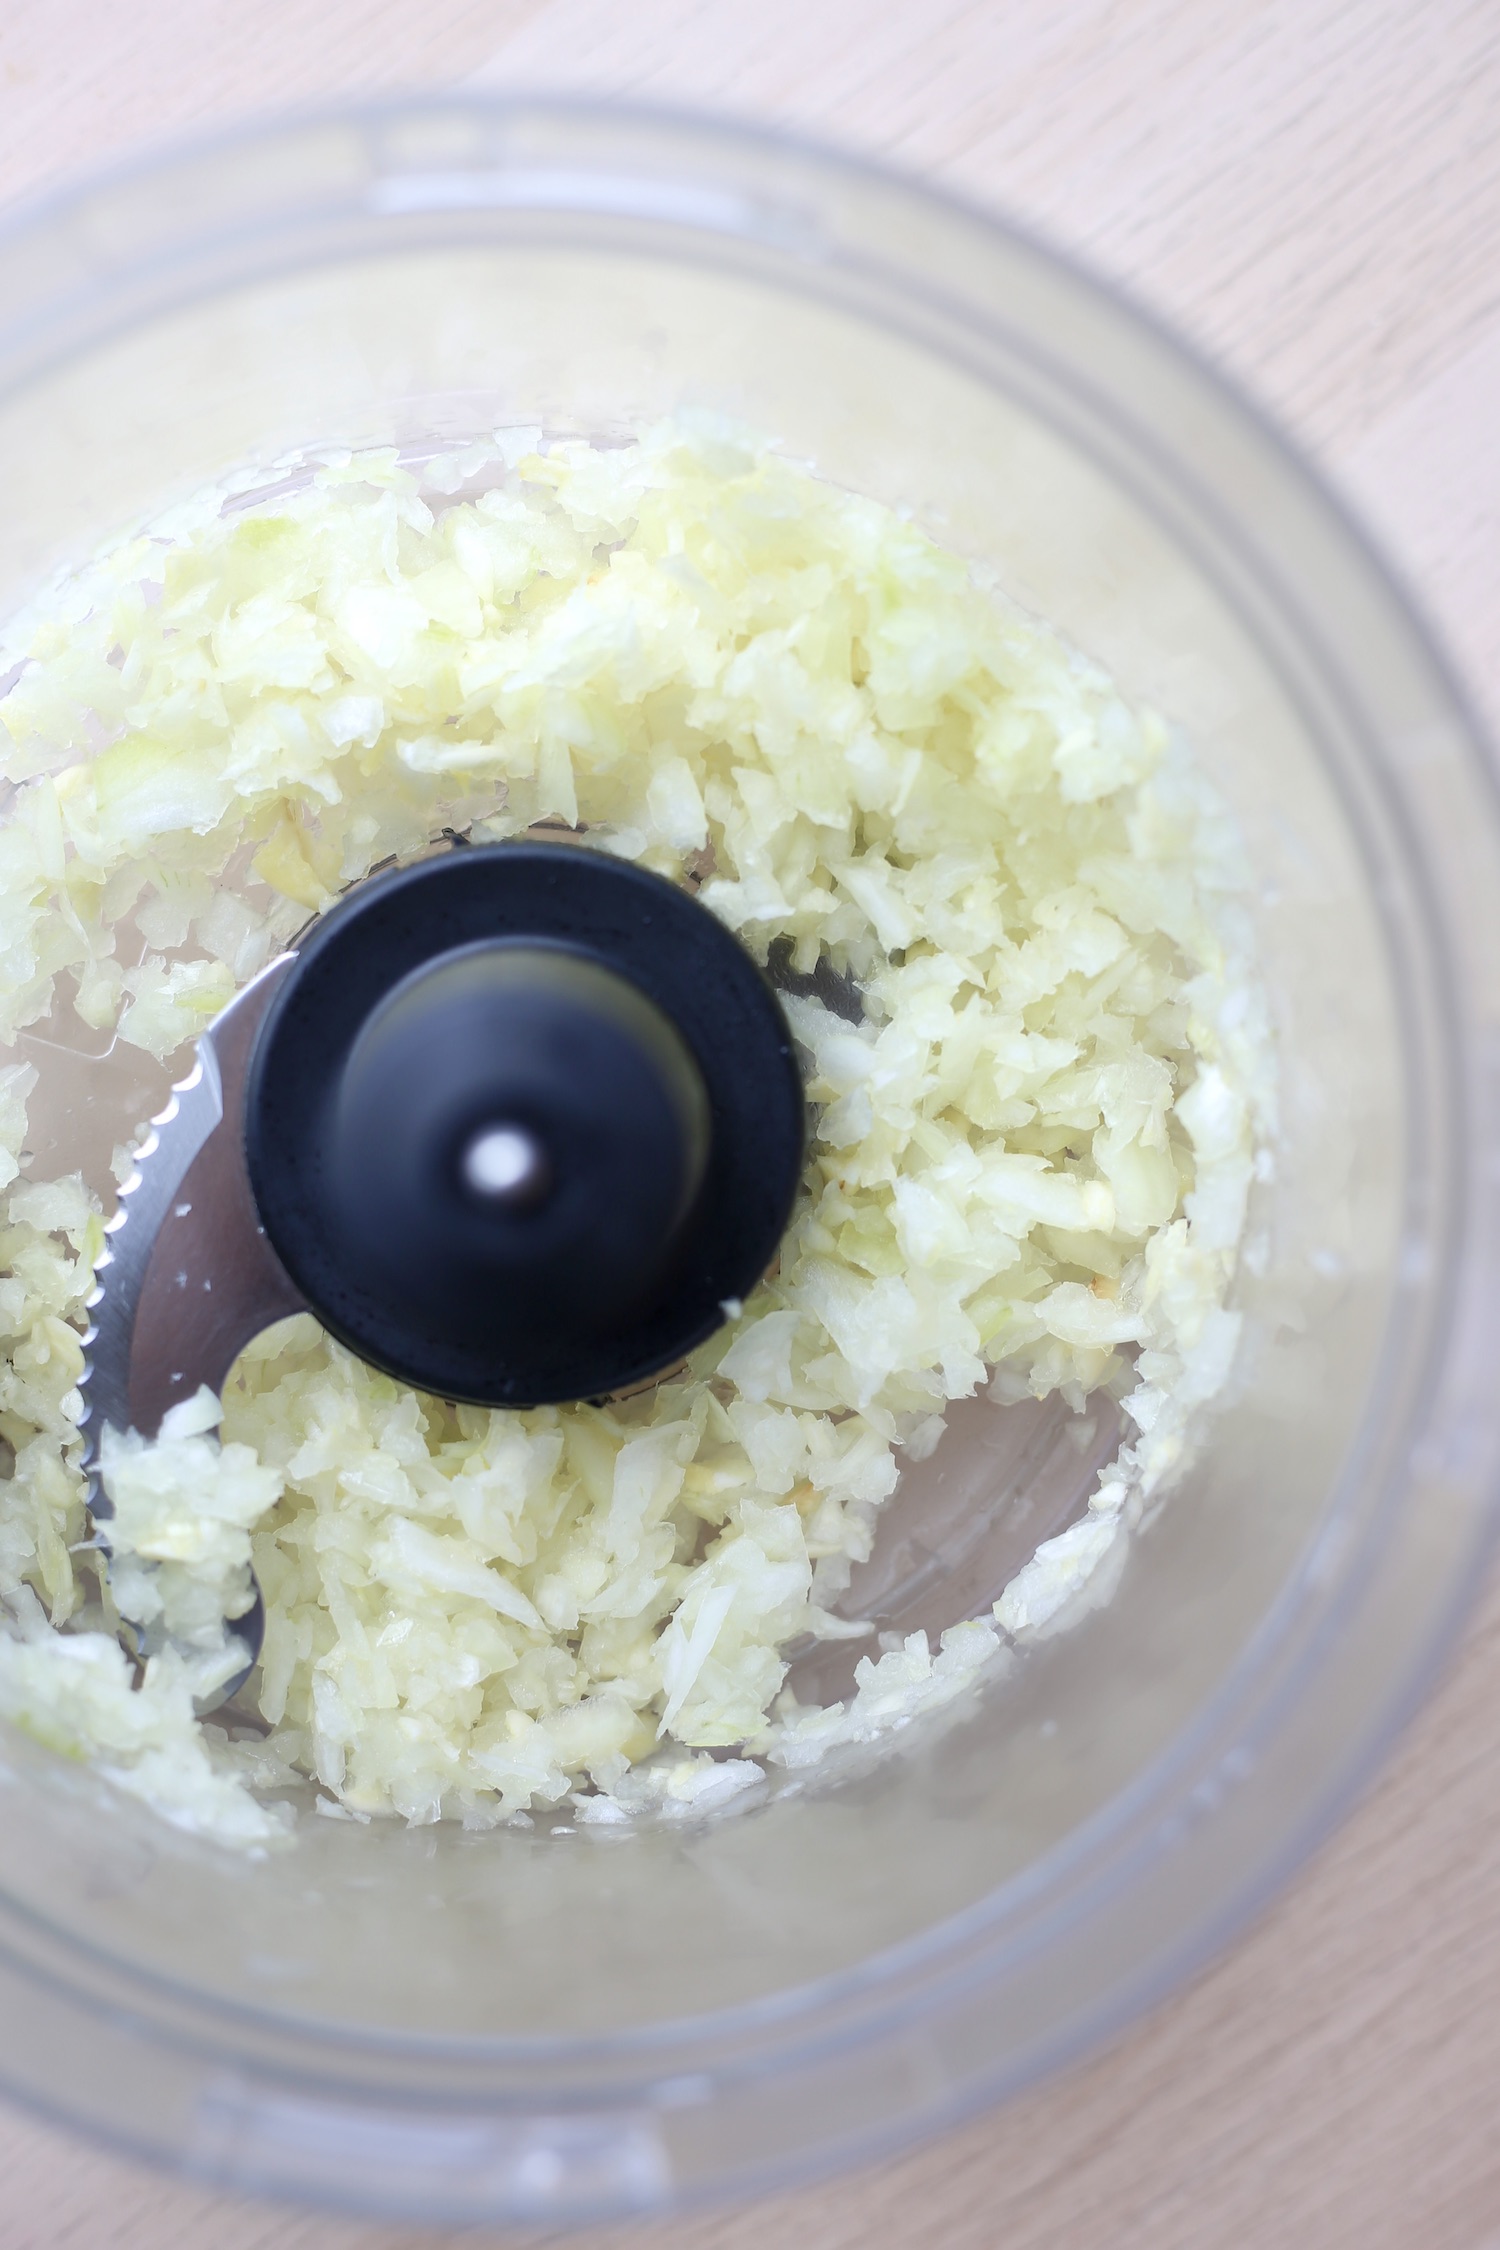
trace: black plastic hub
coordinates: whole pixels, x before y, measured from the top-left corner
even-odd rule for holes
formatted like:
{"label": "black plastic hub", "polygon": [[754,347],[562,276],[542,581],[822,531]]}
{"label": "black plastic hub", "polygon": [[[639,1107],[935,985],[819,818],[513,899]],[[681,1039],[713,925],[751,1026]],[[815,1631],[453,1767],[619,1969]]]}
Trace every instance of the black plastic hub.
{"label": "black plastic hub", "polygon": [[246,1152],[254,1196],[270,1243],[324,1325],[358,1354],[415,1387],[446,1398],[513,1407],[609,1395],[664,1370],[712,1332],[768,1268],[790,1215],[804,1155],[804,1096],[786,1024],[767,980],[735,938],[685,891],[603,853],[567,845],[518,843],[458,850],[360,886],[313,929],[268,1014],[251,1066],[246,1095]]}

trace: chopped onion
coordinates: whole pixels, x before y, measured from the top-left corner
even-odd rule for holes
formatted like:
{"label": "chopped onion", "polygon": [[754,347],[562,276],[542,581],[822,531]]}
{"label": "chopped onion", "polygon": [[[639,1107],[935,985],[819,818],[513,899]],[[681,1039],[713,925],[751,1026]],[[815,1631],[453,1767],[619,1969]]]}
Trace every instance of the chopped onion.
{"label": "chopped onion", "polygon": [[[387,452],[341,459],[263,503],[212,494],[104,554],[16,623],[0,661],[22,666],[0,706],[0,773],[17,791],[0,843],[0,1039],[65,1008],[164,1059],[177,1053],[278,944],[372,868],[456,829],[497,841],[546,822],[686,883],[763,961],[779,945],[810,995],[821,962],[862,998],[858,1022],[809,995],[787,1000],[817,1114],[806,1185],[777,1268],[680,1375],[621,1403],[504,1414],[421,1399],[353,1359],[303,1317],[255,1342],[218,1404],[188,1401],[154,1443],[110,1433],[113,1584],[83,1548],[77,1336],[100,1219],[80,1183],[18,1179],[31,1065],[0,1068],[5,1429],[17,1466],[0,1491],[0,1710],[204,1832],[261,1847],[285,1826],[250,1793],[304,1773],[323,1785],[322,1809],[484,1825],[569,1802],[585,1820],[697,1816],[841,1745],[868,1743],[961,1697],[1003,1663],[1007,1640],[1054,1628],[1112,1583],[1122,1531],[1187,1458],[1194,1417],[1228,1379],[1239,1327],[1227,1305],[1255,1154],[1272,1126],[1274,1077],[1232,823],[1182,741],[1045,626],[1020,614],[892,510],[838,490],[731,431],[669,424],[614,450],[509,433],[417,471]],[[1138,1433],[1105,1473],[1082,1522],[1044,1545],[985,1618],[862,1660],[849,1703],[805,1711],[782,1695],[791,1641],[860,1631],[833,1613],[910,1453],[930,1453],[951,1400],[1093,1391],[1121,1394]],[[255,1694],[272,1740],[253,1760],[192,1720],[192,1694],[228,1672],[222,1621],[248,1602],[252,1558],[268,1613]],[[111,1637],[113,1602],[158,1621],[167,1643],[136,1692]]]}

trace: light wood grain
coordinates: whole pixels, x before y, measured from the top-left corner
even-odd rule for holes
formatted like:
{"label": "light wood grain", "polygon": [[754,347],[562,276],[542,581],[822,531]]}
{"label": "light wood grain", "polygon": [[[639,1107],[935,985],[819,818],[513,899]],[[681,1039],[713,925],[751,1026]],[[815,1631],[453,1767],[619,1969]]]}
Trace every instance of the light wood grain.
{"label": "light wood grain", "polygon": [[[1134,287],[1261,394],[1354,496],[1428,604],[1491,713],[1500,706],[1500,13],[1490,0],[683,0],[12,0],[0,13],[0,199],[27,193],[161,133],[194,130],[267,105],[421,82],[589,88],[753,112],[886,154],[1017,213]],[[1500,1593],[1495,1596],[1383,1782],[1306,1874],[1232,1955],[1107,2056],[903,2163],[769,2206],[608,2237],[634,2250],[749,2250],[767,2240],[846,2250],[935,2242],[957,2250],[1485,2250],[1500,2243],[1500,1818]],[[0,2113],[0,2250],[260,2250],[433,2250],[447,2240],[229,2204]]]}

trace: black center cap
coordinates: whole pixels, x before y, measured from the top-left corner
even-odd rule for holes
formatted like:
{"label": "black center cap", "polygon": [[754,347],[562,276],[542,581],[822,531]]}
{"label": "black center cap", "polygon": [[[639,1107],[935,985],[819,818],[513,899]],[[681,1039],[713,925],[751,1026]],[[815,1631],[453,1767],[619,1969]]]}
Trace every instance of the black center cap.
{"label": "black center cap", "polygon": [[766,979],[734,937],[685,892],[626,863],[574,846],[517,843],[456,851],[359,887],[313,930],[267,1016],[247,1083],[246,1150],[253,1189],[269,1241],[321,1320],[354,1351],[420,1390],[455,1399],[510,1407],[608,1395],[668,1367],[723,1322],[725,1301],[746,1296],[774,1256],[794,1199],[803,1156],[804,1098],[786,1025]]}

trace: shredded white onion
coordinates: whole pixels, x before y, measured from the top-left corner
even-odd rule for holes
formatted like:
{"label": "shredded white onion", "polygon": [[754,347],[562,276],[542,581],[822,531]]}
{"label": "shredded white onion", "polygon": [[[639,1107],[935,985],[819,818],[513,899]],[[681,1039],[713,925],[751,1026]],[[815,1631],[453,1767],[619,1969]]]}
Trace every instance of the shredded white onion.
{"label": "shredded white onion", "polygon": [[[1183,1464],[1194,1417],[1227,1380],[1239,1325],[1225,1301],[1272,1116],[1273,1075],[1232,823],[1183,744],[1088,661],[888,509],[834,488],[727,428],[673,424],[609,450],[512,433],[414,468],[390,452],[328,456],[274,500],[215,490],[49,591],[0,648],[22,670],[0,705],[0,773],[16,790],[0,835],[0,1040],[61,1011],[161,1058],[174,1057],[302,922],[375,867],[459,829],[489,841],[551,823],[687,884],[762,960],[779,944],[805,989],[822,961],[862,996],[857,1022],[808,995],[786,1001],[818,1114],[805,1188],[778,1267],[682,1374],[614,1406],[494,1413],[421,1399],[351,1358],[304,1317],[256,1341],[219,1402],[187,1401],[154,1443],[113,1432],[105,1454],[113,1580],[83,1552],[78,1335],[100,1219],[80,1180],[29,1183],[21,1154],[33,1063],[0,1067],[0,1182],[5,1198],[0,1425],[16,1464],[0,1491],[0,1713],[106,1770],[177,1822],[259,1849],[288,1819],[254,1794],[314,1775],[327,1810],[484,1825],[571,1802],[582,1820],[695,1816],[843,1743],[868,1742],[946,1703],[1108,1583],[1122,1532]],[[997,1400],[1112,1390],[1136,1428],[1075,1525],[1044,1545],[984,1618],[861,1660],[849,1703],[801,1710],[783,1690],[789,1642],[865,1630],[834,1613],[910,1453],[931,1452],[947,1404],[986,1386]],[[191,1703],[236,1669],[221,1621],[247,1606],[252,1557],[268,1613],[254,1697],[271,1737],[252,1749],[194,1721]],[[166,1636],[138,1691],[113,1637],[117,1607]]]}

